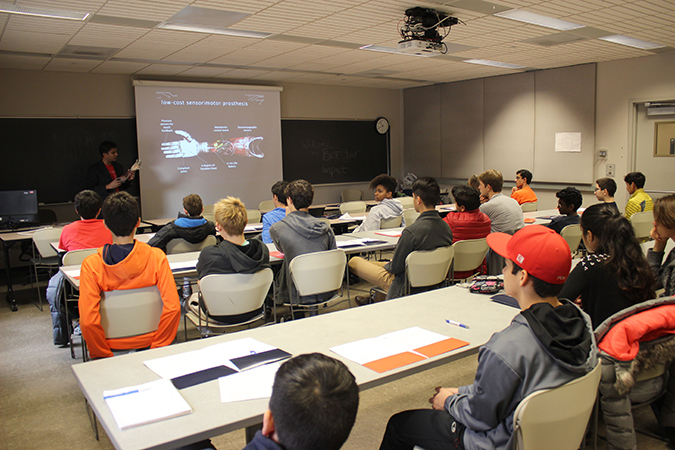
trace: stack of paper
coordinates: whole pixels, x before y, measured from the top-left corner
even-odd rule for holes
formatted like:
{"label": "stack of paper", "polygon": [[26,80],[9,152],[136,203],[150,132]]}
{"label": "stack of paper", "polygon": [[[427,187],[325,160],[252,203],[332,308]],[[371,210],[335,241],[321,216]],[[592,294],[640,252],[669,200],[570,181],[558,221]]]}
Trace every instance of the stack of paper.
{"label": "stack of paper", "polygon": [[372,338],[357,341],[330,348],[333,352],[380,373],[384,372],[448,352],[467,345],[468,342],[452,338],[417,327],[410,328]]}
{"label": "stack of paper", "polygon": [[376,234],[391,237],[399,237],[402,235],[402,231],[398,229],[394,229],[396,230],[386,231],[380,231],[374,233]]}
{"label": "stack of paper", "polygon": [[103,396],[118,426],[122,430],[129,428],[191,413],[192,409],[169,380],[162,379],[152,382],[120,389],[103,392]]}

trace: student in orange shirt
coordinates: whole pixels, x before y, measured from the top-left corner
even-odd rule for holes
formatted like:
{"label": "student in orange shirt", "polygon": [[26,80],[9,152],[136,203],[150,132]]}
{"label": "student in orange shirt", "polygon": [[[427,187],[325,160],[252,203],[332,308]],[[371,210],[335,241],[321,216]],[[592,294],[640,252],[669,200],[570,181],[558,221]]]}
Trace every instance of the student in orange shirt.
{"label": "student in orange shirt", "polygon": [[537,201],[537,197],[533,190],[529,186],[532,181],[533,174],[528,169],[521,169],[516,172],[516,179],[515,177],[516,186],[512,188],[511,198],[517,200],[519,204],[535,202]]}
{"label": "student in orange shirt", "polygon": [[[88,257],[83,261],[80,277],[80,293],[79,306],[81,330],[92,358],[113,357],[113,350],[125,350],[149,347],[154,348],[171,344],[175,338],[180,319],[180,304],[174,279],[165,254],[159,249],[134,239],[136,229],[140,224],[140,213],[138,204],[132,196],[125,192],[118,192],[107,197],[103,205],[102,210],[106,227],[112,232],[113,243],[98,249],[97,253]],[[157,285],[163,302],[163,308],[157,331],[138,336],[125,338],[106,339],[101,322],[101,316],[99,310],[102,291],[134,289]]]}

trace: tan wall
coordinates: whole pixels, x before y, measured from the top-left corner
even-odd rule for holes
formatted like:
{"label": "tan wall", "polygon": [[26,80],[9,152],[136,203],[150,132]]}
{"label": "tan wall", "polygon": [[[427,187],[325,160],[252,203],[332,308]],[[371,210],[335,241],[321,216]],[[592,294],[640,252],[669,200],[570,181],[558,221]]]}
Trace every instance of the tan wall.
{"label": "tan wall", "polygon": [[[9,70],[0,70],[0,117],[135,117],[135,110],[132,77],[128,75],[109,75]],[[362,119],[375,119],[381,116],[387,117],[391,125],[390,137],[392,175],[401,176],[402,144],[403,134],[401,93],[397,90],[330,86],[282,83],[284,89],[281,95],[281,118]],[[339,191],[348,187],[355,187],[363,190],[368,199],[372,195],[367,190],[367,183],[355,184],[318,186],[316,190],[315,203],[339,202]],[[240,84],[246,84],[246,80],[241,80]],[[195,81],[214,81],[200,79]]]}

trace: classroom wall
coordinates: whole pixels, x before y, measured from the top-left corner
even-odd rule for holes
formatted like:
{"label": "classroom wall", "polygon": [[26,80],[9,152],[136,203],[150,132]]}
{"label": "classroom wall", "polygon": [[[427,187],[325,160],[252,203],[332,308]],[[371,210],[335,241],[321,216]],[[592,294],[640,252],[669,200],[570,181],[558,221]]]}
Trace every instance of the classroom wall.
{"label": "classroom wall", "polygon": [[[135,112],[132,76],[9,70],[2,69],[0,73],[0,117],[135,117]],[[400,177],[402,169],[402,149],[403,129],[401,92],[398,90],[282,83],[284,89],[281,95],[281,118],[358,119],[375,119],[381,116],[387,117],[391,125],[390,138],[392,175]],[[317,186],[315,192],[315,203],[338,202],[341,190],[353,187],[363,190],[367,199],[372,196],[367,187],[368,183]],[[168,81],[212,82],[214,80],[161,78]],[[229,84],[252,84],[246,80],[222,80]]]}

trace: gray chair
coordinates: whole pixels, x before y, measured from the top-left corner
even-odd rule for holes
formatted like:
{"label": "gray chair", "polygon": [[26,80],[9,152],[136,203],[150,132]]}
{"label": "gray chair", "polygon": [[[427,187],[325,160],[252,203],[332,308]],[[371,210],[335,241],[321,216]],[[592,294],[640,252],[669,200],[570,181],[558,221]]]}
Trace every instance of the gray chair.
{"label": "gray chair", "polygon": [[366,203],[362,201],[349,201],[351,202],[340,203],[340,213],[343,214],[347,213],[352,214],[365,214],[367,209]]}
{"label": "gray chair", "polygon": [[536,201],[534,202],[530,202],[524,203],[520,205],[521,207],[522,212],[528,212],[537,211],[537,203]]}
{"label": "gray chair", "polygon": [[450,246],[436,248],[433,250],[420,250],[411,252],[406,258],[405,265],[406,289],[408,296],[411,292],[412,288],[433,286],[447,283],[448,274],[454,257],[454,248]]}
{"label": "gray chair", "polygon": [[249,224],[260,223],[261,221],[262,216],[260,211],[256,209],[246,209],[247,213],[248,221]]}
{"label": "gray chair", "polygon": [[[209,335],[223,333],[232,328],[253,323],[264,318],[263,304],[273,280],[273,274],[271,269],[267,268],[253,274],[214,274],[203,277],[200,281],[200,293],[192,294],[184,319],[185,340],[187,340],[187,319],[199,329],[201,337]],[[249,313],[260,309],[260,313],[240,322],[230,324],[217,321],[211,316],[231,316]]]}
{"label": "gray chair", "polygon": [[39,272],[42,268],[48,270],[50,277],[52,273],[58,270],[60,259],[57,252],[50,244],[59,241],[62,228],[47,228],[35,231],[32,238],[33,242],[33,256],[31,260],[34,270],[35,281],[36,283],[39,303],[33,302],[41,311],[43,310],[41,292],[39,281]]}
{"label": "gray chair", "polygon": [[409,209],[405,209],[404,208],[403,215],[405,221],[405,225],[408,226],[415,222],[418,217],[419,217],[420,213],[416,212],[413,207]]}
{"label": "gray chair", "polygon": [[[290,308],[291,316],[295,320],[295,311],[302,310],[317,314],[319,310],[335,306],[343,302],[349,302],[349,287],[347,283],[347,299],[341,299],[342,290],[346,276],[347,259],[344,250],[338,249],[325,251],[308,253],[297,256],[290,262],[289,267],[290,274],[296,290],[296,295],[291,297],[291,303],[285,305]],[[327,300],[312,304],[300,304],[300,297],[324,294],[334,292],[341,291]],[[276,307],[275,309],[275,322],[276,320]]]}
{"label": "gray chair", "polygon": [[171,240],[167,243],[166,250],[166,254],[175,254],[193,252],[201,251],[204,248],[210,246],[215,245],[217,241],[215,235],[210,235],[201,242],[193,244],[181,238],[176,238]]}
{"label": "gray chair", "polygon": [[414,201],[413,197],[396,197],[395,200],[398,200],[402,205],[404,210],[407,209],[414,209]]}
{"label": "gray chair", "polygon": [[341,202],[343,202],[358,201],[363,200],[363,193],[360,189],[346,189],[341,192]]}
{"label": "gray chair", "polygon": [[645,211],[643,212],[634,213],[630,218],[631,225],[632,225],[635,232],[636,237],[641,241],[647,241],[650,237],[650,233],[653,227],[654,218],[653,215],[653,211]]}
{"label": "gray chair", "polygon": [[562,229],[560,234],[567,243],[571,250],[572,254],[576,253],[582,239],[582,232],[581,228],[579,224],[572,224],[566,226]]}
{"label": "gray chair", "polygon": [[473,239],[458,241],[453,244],[454,252],[454,256],[451,269],[451,281],[455,282],[455,272],[461,272],[474,271],[480,268],[488,252],[489,248],[485,237],[478,239]]}
{"label": "gray chair", "polygon": [[[81,265],[84,259],[98,251],[95,247],[91,249],[82,249],[69,251],[63,256],[62,261],[63,266]],[[68,303],[77,304],[80,295],[76,295],[70,287],[70,283],[66,283],[66,288],[63,289],[63,293],[66,321],[67,325],[71,327],[71,320],[69,312]],[[69,334],[69,345],[71,356],[74,360],[75,356],[73,345],[72,331]],[[71,291],[69,296],[67,291]]]}
{"label": "gray chair", "polygon": [[276,207],[273,200],[266,200],[259,203],[259,208],[258,206],[259,211],[263,212],[267,212],[272,210]]}
{"label": "gray chair", "polygon": [[397,228],[401,226],[402,222],[402,216],[398,216],[393,218],[388,219],[384,219],[380,221],[380,229]]}

